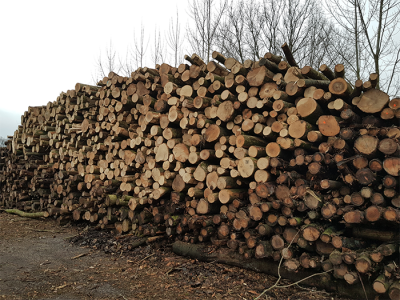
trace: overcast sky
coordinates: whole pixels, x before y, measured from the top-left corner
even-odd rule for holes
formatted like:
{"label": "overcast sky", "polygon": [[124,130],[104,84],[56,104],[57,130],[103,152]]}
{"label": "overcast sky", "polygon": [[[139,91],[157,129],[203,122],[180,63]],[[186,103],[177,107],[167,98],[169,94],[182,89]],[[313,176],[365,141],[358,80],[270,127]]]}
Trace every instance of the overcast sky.
{"label": "overcast sky", "polygon": [[[91,1],[87,0],[75,1],[58,1],[30,0],[28,1],[2,1],[0,13],[0,33],[1,37],[0,58],[0,86],[1,90],[0,103],[0,136],[12,135],[20,123],[20,117],[29,106],[39,106],[55,100],[60,93],[69,89],[73,89],[77,82],[92,84],[96,69],[96,63],[101,51],[105,52],[111,40],[115,49],[123,55],[132,44],[134,32],[139,33],[141,24],[144,24],[145,32],[153,38],[156,25],[165,35],[171,18],[176,16],[177,8],[182,25],[182,33],[184,33],[187,20],[188,0],[169,0]],[[144,65],[150,67],[155,67],[148,52],[148,60]]]}

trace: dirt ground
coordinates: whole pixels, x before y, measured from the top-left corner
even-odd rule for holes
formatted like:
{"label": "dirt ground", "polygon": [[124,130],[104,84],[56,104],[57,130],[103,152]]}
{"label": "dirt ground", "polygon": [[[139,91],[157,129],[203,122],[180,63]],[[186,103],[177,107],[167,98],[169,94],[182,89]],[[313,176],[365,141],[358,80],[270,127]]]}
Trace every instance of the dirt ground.
{"label": "dirt ground", "polygon": [[[107,299],[119,299],[123,300],[144,299],[253,299],[265,289],[275,283],[275,277],[221,264],[200,262],[175,255],[168,244],[158,247],[147,245],[128,251],[122,251],[125,247],[122,242],[104,232],[89,230],[83,226],[57,226],[54,221],[30,219],[4,213],[0,213],[0,299],[50,299],[54,300]],[[284,299],[289,300],[302,299],[331,300],[335,299],[348,300],[322,291],[295,287],[294,288],[274,289],[265,294],[261,299]],[[282,280],[280,284],[288,284],[287,280]]]}

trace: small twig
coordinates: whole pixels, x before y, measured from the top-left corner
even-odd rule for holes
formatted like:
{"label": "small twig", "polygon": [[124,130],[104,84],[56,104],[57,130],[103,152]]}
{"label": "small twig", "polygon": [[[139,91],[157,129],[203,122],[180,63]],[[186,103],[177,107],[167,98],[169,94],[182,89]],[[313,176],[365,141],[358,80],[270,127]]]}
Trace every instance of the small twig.
{"label": "small twig", "polygon": [[45,261],[41,263],[40,262],[40,266],[52,263],[48,260],[47,260]]}
{"label": "small twig", "polygon": [[86,252],[88,253],[83,253],[78,255],[71,258],[72,260],[75,259],[85,256],[91,254],[91,252]]}
{"label": "small twig", "polygon": [[120,294],[120,295],[124,300],[128,300],[124,295]]}
{"label": "small twig", "polygon": [[169,275],[169,273],[175,270],[180,269],[178,268],[172,268],[168,270],[165,274],[165,275]]}
{"label": "small twig", "polygon": [[366,300],[368,300],[367,294],[365,288],[361,277],[358,271],[357,273],[359,278],[364,292]]}
{"label": "small twig", "polygon": [[[254,299],[255,300],[257,300],[258,299],[268,291],[278,286],[278,282],[279,283],[281,279],[280,268],[283,260],[283,256],[282,256],[279,263],[278,268],[278,278],[274,285],[270,287],[269,288],[264,290],[261,294]],[[300,231],[299,229],[296,234],[292,239],[287,248],[290,248],[291,245],[299,233]]]}

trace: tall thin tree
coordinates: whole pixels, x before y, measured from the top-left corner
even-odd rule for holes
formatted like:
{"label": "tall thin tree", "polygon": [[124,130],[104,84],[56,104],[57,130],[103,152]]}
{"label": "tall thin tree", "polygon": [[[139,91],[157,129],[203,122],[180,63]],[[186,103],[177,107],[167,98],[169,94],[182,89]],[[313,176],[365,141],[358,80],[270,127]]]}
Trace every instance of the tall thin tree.
{"label": "tall thin tree", "polygon": [[178,9],[176,12],[176,16],[175,21],[172,17],[170,20],[168,32],[167,37],[167,43],[172,57],[173,65],[176,66],[181,62],[182,52],[183,37],[181,33],[181,25],[180,23]]}
{"label": "tall thin tree", "polygon": [[202,57],[207,62],[210,60],[212,52],[215,48],[216,42],[220,28],[220,24],[228,4],[227,0],[218,1],[219,5],[218,6],[215,0],[192,0],[189,5],[189,13],[193,21],[193,25],[188,27],[187,33],[190,45],[193,51]]}

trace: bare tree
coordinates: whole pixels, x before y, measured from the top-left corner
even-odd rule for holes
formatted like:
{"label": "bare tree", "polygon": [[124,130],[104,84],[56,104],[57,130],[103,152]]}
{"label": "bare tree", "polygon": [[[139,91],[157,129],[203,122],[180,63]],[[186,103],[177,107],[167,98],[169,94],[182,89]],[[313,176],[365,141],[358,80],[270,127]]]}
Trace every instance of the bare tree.
{"label": "bare tree", "polygon": [[[400,26],[397,20],[400,16],[400,2],[397,0],[334,0],[333,5],[329,1],[328,9],[340,27],[343,35],[338,38],[342,38],[344,34],[353,47],[354,59],[347,65],[355,74],[357,79],[363,79],[368,78],[368,73],[374,73],[378,74],[378,82],[377,86],[392,95],[399,93],[400,89],[399,84],[399,67],[400,45],[399,36]],[[344,57],[341,53],[342,48],[337,48],[337,52],[340,57]]]}
{"label": "bare tree", "polygon": [[245,10],[241,7],[242,1],[235,2],[232,1],[227,7],[225,11],[225,17],[220,27],[220,29],[217,33],[216,45],[222,53],[227,56],[232,57],[243,63],[248,56],[248,50],[246,38],[247,33],[246,26],[246,18],[244,12]]}
{"label": "bare tree", "polygon": [[293,0],[289,0],[284,2],[282,18],[282,26],[280,26],[281,44],[286,42],[291,50],[296,59],[299,64],[306,64],[308,63],[307,59],[308,55],[307,51],[309,39],[309,32],[310,26],[309,22],[316,11],[316,2],[312,0],[311,1]]}
{"label": "bare tree", "polygon": [[281,52],[280,46],[282,43],[282,39],[280,36],[282,21],[283,10],[285,5],[285,1],[263,0],[261,9],[259,11],[259,16],[258,20],[261,20],[260,26],[254,25],[261,29],[260,39],[263,46],[263,51],[266,52],[268,51],[277,54]]}
{"label": "bare tree", "polygon": [[119,58],[119,60],[121,75],[123,75],[129,77],[134,70],[134,62],[131,55],[129,50],[127,50],[124,59]]}
{"label": "bare tree", "polygon": [[183,37],[181,33],[181,25],[179,19],[179,14],[177,9],[176,14],[176,16],[175,21],[172,17],[170,20],[168,32],[167,37],[167,42],[169,49],[170,49],[173,61],[173,66],[178,66],[179,63],[181,63],[183,55],[182,56],[182,51]]}
{"label": "bare tree", "polygon": [[101,79],[104,77],[108,76],[108,75],[111,71],[117,73],[121,72],[121,64],[119,59],[118,59],[116,50],[113,47],[113,46],[111,39],[109,45],[106,49],[105,52],[105,56],[104,58],[101,52],[96,62],[96,72],[92,77],[92,78],[95,84],[96,83]]}
{"label": "bare tree", "polygon": [[264,17],[262,11],[263,11],[262,4],[256,1],[253,0],[249,1],[242,2],[243,8],[244,6],[243,12],[246,30],[245,41],[248,47],[249,56],[254,62],[261,57],[266,48],[268,49],[270,48],[265,46],[261,37],[263,28],[265,28],[267,20]]}
{"label": "bare tree", "polygon": [[153,51],[151,54],[154,65],[156,65],[164,61],[165,59],[164,46],[160,31],[156,28],[154,34],[154,43],[152,46]]}
{"label": "bare tree", "polygon": [[363,77],[362,74],[366,72],[365,67],[370,63],[366,54],[366,49],[365,44],[361,42],[365,38],[361,27],[360,19],[357,10],[357,0],[352,0],[340,1],[336,0],[328,5],[326,7],[334,19],[339,30],[337,30],[335,39],[340,40],[346,40],[347,42],[336,45],[334,53],[338,58],[340,62],[345,64],[347,70],[354,74],[354,76],[349,76],[359,80]]}
{"label": "bare tree", "polygon": [[332,61],[329,59],[329,54],[331,50],[335,32],[334,25],[325,17],[321,7],[316,3],[314,2],[310,8],[311,12],[306,22],[305,31],[304,33],[307,37],[300,49],[301,56],[298,59],[301,64],[308,65],[318,69],[321,64],[331,64]]}
{"label": "bare tree", "polygon": [[189,12],[193,21],[192,27],[189,27],[187,31],[188,39],[193,51],[195,52],[208,62],[215,47],[221,20],[227,7],[228,1],[224,0],[220,1],[219,6],[215,5],[217,1],[213,0],[192,0],[190,3],[190,10]]}
{"label": "bare tree", "polygon": [[134,37],[133,39],[134,43],[132,53],[133,58],[136,63],[136,67],[143,67],[143,63],[148,46],[150,40],[146,40],[145,30],[143,24],[141,24],[140,33],[139,37],[136,36],[136,33],[134,33]]}
{"label": "bare tree", "polygon": [[216,44],[224,54],[231,56],[240,61],[250,58],[256,61],[267,51],[277,54],[281,53],[281,45],[286,42],[299,63],[303,65],[307,64],[318,68],[329,56],[331,45],[333,26],[326,18],[319,4],[314,0],[307,1],[301,0],[283,0],[279,1],[267,0],[259,1],[253,0],[247,1],[239,0],[230,2],[224,13]]}

